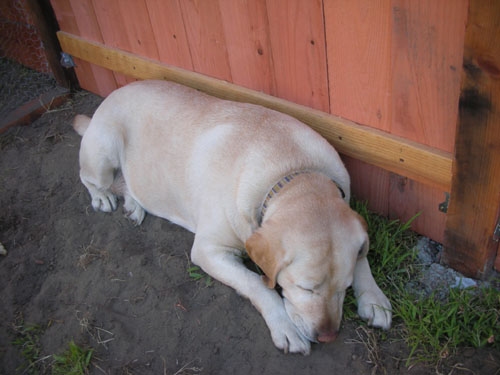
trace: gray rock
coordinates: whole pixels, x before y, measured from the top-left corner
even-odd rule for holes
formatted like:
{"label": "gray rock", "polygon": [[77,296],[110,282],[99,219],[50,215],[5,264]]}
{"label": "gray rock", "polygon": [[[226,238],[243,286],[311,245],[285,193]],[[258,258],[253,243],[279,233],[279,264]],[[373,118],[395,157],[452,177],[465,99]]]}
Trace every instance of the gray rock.
{"label": "gray rock", "polygon": [[459,288],[462,289],[472,287],[476,287],[478,286],[478,282],[476,280],[469,278],[461,276],[455,276],[456,280],[455,279],[455,284],[451,287],[455,288]]}
{"label": "gray rock", "polygon": [[421,237],[418,242],[415,248],[417,254],[417,258],[420,264],[427,266],[432,264],[436,262],[438,251],[434,245],[434,244],[430,239],[425,237]]}
{"label": "gray rock", "polygon": [[477,280],[466,277],[452,269],[439,264],[442,250],[442,245],[425,237],[421,237],[415,247],[416,258],[420,271],[413,280],[409,281],[406,287],[407,290],[419,296],[429,296],[434,293],[435,297],[441,300],[446,300],[451,289],[456,288],[464,289],[469,288],[476,291],[483,287],[488,287],[492,286],[498,288],[500,287],[500,278],[498,273],[494,272],[490,276],[490,280]]}

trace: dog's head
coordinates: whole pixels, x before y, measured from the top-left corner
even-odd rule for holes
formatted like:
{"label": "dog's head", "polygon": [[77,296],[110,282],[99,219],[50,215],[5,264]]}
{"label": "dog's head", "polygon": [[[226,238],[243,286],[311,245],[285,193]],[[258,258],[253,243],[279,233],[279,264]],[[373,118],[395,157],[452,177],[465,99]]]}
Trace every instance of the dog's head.
{"label": "dog's head", "polygon": [[352,284],[355,266],[358,258],[366,256],[369,247],[365,221],[356,213],[338,196],[306,195],[298,199],[293,196],[280,202],[279,207],[246,242],[246,248],[250,257],[265,273],[264,280],[271,289],[277,284],[281,285],[285,308],[290,318],[301,333],[311,341],[329,342],[336,338],[342,317],[342,308],[346,290]]}

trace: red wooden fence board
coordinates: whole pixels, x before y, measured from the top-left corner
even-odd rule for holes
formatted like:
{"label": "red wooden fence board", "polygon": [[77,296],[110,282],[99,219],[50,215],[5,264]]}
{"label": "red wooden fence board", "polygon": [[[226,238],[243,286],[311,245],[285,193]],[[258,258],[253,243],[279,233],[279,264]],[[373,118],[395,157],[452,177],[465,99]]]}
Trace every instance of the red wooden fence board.
{"label": "red wooden fence board", "polygon": [[194,70],[192,61],[186,32],[180,7],[178,0],[169,1],[161,0],[147,0],[146,3],[148,10],[155,39],[158,49],[159,58],[163,62],[192,71]]}
{"label": "red wooden fence board", "polygon": [[[69,0],[51,0],[51,4],[54,10],[60,29],[80,36],[80,31],[77,25],[76,18],[77,18]],[[95,93],[102,94],[101,88],[97,85],[99,74],[95,74],[94,68],[96,67],[84,61],[77,59],[73,59],[76,65],[75,70],[81,87],[87,90]]]}
{"label": "red wooden fence board", "polygon": [[277,96],[291,101],[327,112],[329,111],[328,86],[323,15],[321,0],[304,1],[300,0],[267,0],[267,6],[272,50],[277,88]]}
{"label": "red wooden fence board", "polygon": [[194,70],[197,72],[228,81],[232,81],[228,57],[224,32],[219,5],[217,0],[185,0],[179,2],[181,10],[191,54]]}
{"label": "red wooden fence board", "polygon": [[[326,41],[327,45],[331,113],[381,130],[390,131],[391,115],[390,47],[390,3],[384,0],[367,2],[362,0],[348,1],[333,0],[325,2]],[[369,208],[384,215],[389,214],[389,172],[350,158],[346,158],[346,164],[351,175],[353,195],[368,202]]]}
{"label": "red wooden fence board", "polygon": [[[391,64],[392,80],[392,116],[391,133],[447,151],[453,151],[456,124],[464,35],[468,0],[455,1],[452,7],[447,0],[426,0],[415,2],[403,0],[392,0],[392,34],[392,59]],[[445,200],[444,192],[413,181],[405,183],[402,177],[391,178],[389,215],[407,220],[417,212],[422,212],[413,227],[419,232],[425,233],[439,242],[443,241],[446,216],[437,210],[439,203]]]}
{"label": "red wooden fence board", "polygon": [[269,23],[265,0],[246,0],[240,1],[224,0],[219,1],[232,79],[233,83],[276,96],[276,82],[272,56],[272,50],[269,32]]}
{"label": "red wooden fence board", "polygon": [[465,26],[467,14],[467,0],[453,0],[453,7],[448,0],[421,0],[417,1],[393,0],[391,12],[392,26],[392,63],[390,69],[392,73],[392,118],[391,133],[450,152],[453,151],[457,116]]}
{"label": "red wooden fence board", "polygon": [[391,50],[390,3],[384,0],[376,1],[352,0],[348,2],[341,0],[325,1],[325,15],[328,55],[328,66],[330,89],[331,112],[359,123],[387,131],[391,129],[391,78],[390,74]]}
{"label": "red wooden fence board", "polygon": [[389,216],[389,199],[390,172],[349,157],[343,156],[342,158],[349,172],[351,180],[351,189],[353,197],[365,201],[369,209],[384,216]]}
{"label": "red wooden fence board", "polygon": [[128,42],[130,52],[153,59],[159,60],[159,54],[156,39],[151,24],[150,17],[145,0],[115,0],[119,5],[122,23],[120,26],[119,30],[126,35]]}
{"label": "red wooden fence board", "polygon": [[[453,150],[460,78],[464,28],[467,12],[467,1],[457,1],[452,8],[446,0],[413,2],[404,0],[355,1],[325,0],[325,15],[328,55],[331,113],[422,143],[448,151]],[[420,211],[420,216],[414,223],[412,228],[442,242],[446,216],[438,211],[438,204],[444,200],[444,192],[384,171],[350,159],[348,165],[353,181],[353,194],[370,201],[377,211],[406,221]]]}
{"label": "red wooden fence board", "polygon": [[[78,15],[74,20],[75,21],[81,36],[97,42],[104,42],[100,30],[91,0],[70,0],[71,7],[74,13]],[[118,87],[114,76],[113,72],[109,71],[104,68],[98,66],[92,65],[91,69],[94,75],[96,84],[98,88],[98,93],[103,96],[106,96]]]}
{"label": "red wooden fence board", "polygon": [[[125,26],[121,12],[120,5],[118,0],[100,1],[102,0],[92,0],[92,2],[104,43],[110,45],[132,52],[125,29],[130,26]],[[134,80],[121,74],[114,73],[115,78],[117,83],[120,87],[134,81]]]}
{"label": "red wooden fence board", "polygon": [[415,214],[419,213],[418,218],[412,223],[412,228],[418,232],[424,233],[429,237],[437,241],[442,243],[444,236],[445,223],[446,215],[439,211],[439,204],[445,201],[445,194],[440,190],[395,174],[391,173],[389,183],[389,217],[394,218],[399,218],[406,221],[413,217]]}

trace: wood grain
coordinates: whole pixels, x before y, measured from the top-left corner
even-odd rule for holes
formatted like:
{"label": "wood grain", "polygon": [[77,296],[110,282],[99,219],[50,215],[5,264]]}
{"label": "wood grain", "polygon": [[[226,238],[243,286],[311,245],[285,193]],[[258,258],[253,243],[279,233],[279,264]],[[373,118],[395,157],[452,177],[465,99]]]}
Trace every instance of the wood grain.
{"label": "wood grain", "polygon": [[[453,151],[458,105],[460,81],[460,68],[462,57],[465,26],[468,0],[457,0],[451,8],[447,0],[424,0],[420,1],[392,0],[390,12],[391,18],[391,60],[389,65],[391,73],[391,133],[429,145],[449,152]],[[446,199],[443,190],[432,188],[399,176],[392,176],[390,183],[389,210],[390,216],[406,220],[420,213],[411,228],[424,234],[439,242],[443,241],[446,215],[438,211],[438,205]]]}
{"label": "wood grain", "polygon": [[[91,0],[70,0],[71,8],[76,16],[75,21],[78,26],[79,34],[81,36],[88,39],[103,43],[104,41],[98,24],[96,15]],[[99,89],[98,94],[105,97],[118,87],[114,73],[99,66],[93,65],[91,68],[96,79],[96,83]]]}
{"label": "wood grain", "polygon": [[[390,67],[391,55],[390,2],[385,0],[375,1],[354,0],[350,1],[334,0],[324,2],[329,83],[330,109],[331,113],[365,125],[390,132],[391,120],[391,86]],[[370,209],[383,215],[389,215],[389,173],[385,170],[367,164],[355,159],[348,159],[347,166],[352,179],[353,192],[356,197],[368,202]]]}
{"label": "wood grain", "polygon": [[232,79],[233,83],[255,90],[264,92],[276,96],[276,83],[269,32],[269,23],[265,0],[244,0],[240,1],[226,0],[219,0],[220,8]]}
{"label": "wood grain", "polygon": [[446,214],[439,210],[439,204],[445,201],[445,195],[443,191],[410,179],[409,178],[391,173],[389,181],[389,218],[398,219],[405,222],[418,214],[419,215],[412,223],[411,228],[418,233],[422,233],[436,241],[442,243],[444,239],[444,233]]}
{"label": "wood grain", "polygon": [[[98,27],[101,32],[104,44],[108,45],[112,45],[127,51],[131,51],[130,43],[124,29],[124,21],[121,12],[118,0],[101,1],[97,0],[91,0],[92,4],[98,23]],[[118,88],[134,81],[133,79],[117,72],[113,72]]]}
{"label": "wood grain", "polygon": [[[81,87],[87,90],[103,96],[107,95],[111,90],[117,87],[116,82],[114,78],[113,73],[99,66],[92,65],[85,61],[76,59],[75,64],[75,72],[77,76]],[[51,4],[55,12],[58,23],[61,30],[69,32],[79,36],[82,32],[79,25],[79,17],[75,16],[76,13],[72,6],[70,0],[51,0]],[[99,37],[95,39],[89,35],[90,40],[102,41]],[[84,33],[87,33],[84,27]]]}
{"label": "wood grain", "polygon": [[184,0],[179,2],[189,45],[194,71],[230,82],[232,80],[224,33],[219,5],[217,0]]}
{"label": "wood grain", "polygon": [[389,201],[390,173],[386,170],[348,156],[342,155],[342,159],[349,173],[351,180],[351,189],[353,197],[358,200],[366,202],[367,206],[370,210],[386,217],[389,217]]}
{"label": "wood grain", "polygon": [[[325,12],[330,90],[331,112],[336,115],[450,152],[453,148],[460,78],[460,67],[462,56],[464,27],[467,10],[467,1],[457,1],[453,9],[447,9],[447,1],[422,1],[388,0],[372,1],[354,0],[347,2],[339,0],[325,1]],[[362,199],[375,199],[382,212],[405,221],[421,212],[411,228],[442,242],[445,217],[438,210],[438,204],[444,200],[443,187],[428,186],[401,176],[394,175],[351,160],[348,164],[351,175],[355,176],[361,174],[356,191]]]}
{"label": "wood grain", "polygon": [[160,61],[189,70],[194,70],[186,32],[179,3],[178,0],[146,0],[149,15],[155,40],[157,45]]}
{"label": "wood grain", "polygon": [[60,31],[58,35],[63,50],[74,56],[86,59],[90,62],[139,79],[163,79],[177,82],[225,99],[248,102],[265,106],[293,116],[312,127],[330,141],[338,151],[347,155],[414,179],[447,189],[451,180],[451,154],[374,129],[368,128],[326,113],[223,81],[171,66],[97,43]]}
{"label": "wood grain", "polygon": [[460,68],[462,60],[465,25],[467,17],[467,0],[456,0],[451,7],[448,0],[422,0],[416,1],[392,0],[391,13],[392,45],[391,62],[388,66],[392,76],[392,101],[391,106],[392,114],[391,133],[450,152],[453,151],[458,108],[457,104],[460,90],[461,72]]}
{"label": "wood grain", "polygon": [[274,71],[276,82],[276,96],[313,108],[327,112],[329,111],[328,86],[323,12],[321,0],[267,0],[266,3],[269,25]]}
{"label": "wood grain", "polygon": [[[103,38],[105,44],[115,46],[124,50],[138,54],[153,59],[159,59],[159,55],[149,15],[148,9],[144,0],[111,0],[103,1],[93,0],[93,4]],[[115,75],[120,86],[133,81],[130,77]]]}
{"label": "wood grain", "polygon": [[450,204],[447,217],[443,261],[466,275],[479,278],[484,277],[492,268],[499,244],[493,236],[498,217],[500,198],[500,11],[500,1],[471,0],[469,7],[469,18],[466,30],[462,81],[459,108],[459,117],[455,147],[455,162],[453,168],[453,175]]}
{"label": "wood grain", "polygon": [[356,122],[390,132],[391,124],[391,70],[390,66],[391,58],[391,13],[390,2],[383,0],[372,1],[356,0],[349,1],[337,0],[325,1],[325,12],[330,90],[331,113],[344,117]]}

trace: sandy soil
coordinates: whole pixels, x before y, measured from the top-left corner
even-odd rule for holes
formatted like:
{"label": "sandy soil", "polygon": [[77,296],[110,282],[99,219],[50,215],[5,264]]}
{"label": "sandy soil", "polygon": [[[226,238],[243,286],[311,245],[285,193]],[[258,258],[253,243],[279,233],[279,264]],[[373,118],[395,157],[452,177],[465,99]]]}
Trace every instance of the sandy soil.
{"label": "sandy soil", "polygon": [[[188,257],[194,234],[164,220],[148,215],[141,227],[134,227],[123,215],[121,208],[111,214],[93,212],[88,195],[78,176],[78,151],[80,138],[70,127],[71,118],[77,113],[92,114],[102,99],[90,94],[79,93],[61,110],[48,113],[28,127],[11,129],[0,137],[0,240],[10,253],[0,259],[0,317],[0,374],[15,374],[23,359],[12,342],[16,337],[12,325],[19,317],[29,324],[38,324],[45,329],[41,337],[42,355],[60,354],[73,338],[78,344],[91,346],[96,350],[90,372],[96,374],[367,374],[374,372],[393,374],[433,374],[435,369],[417,366],[409,370],[403,365],[409,351],[401,341],[369,342],[370,335],[355,322],[345,323],[338,340],[330,344],[314,345],[310,356],[286,355],[275,349],[263,319],[250,303],[231,289],[217,282],[208,287],[205,279],[193,282],[186,271],[190,266]],[[494,374],[500,362],[498,354],[486,350],[464,349],[460,356],[449,363],[448,370],[457,362],[479,374]],[[455,369],[453,373],[471,373]]]}

